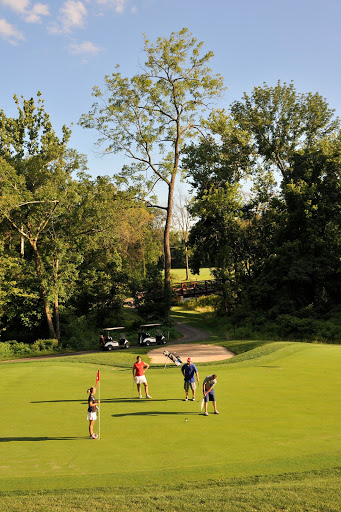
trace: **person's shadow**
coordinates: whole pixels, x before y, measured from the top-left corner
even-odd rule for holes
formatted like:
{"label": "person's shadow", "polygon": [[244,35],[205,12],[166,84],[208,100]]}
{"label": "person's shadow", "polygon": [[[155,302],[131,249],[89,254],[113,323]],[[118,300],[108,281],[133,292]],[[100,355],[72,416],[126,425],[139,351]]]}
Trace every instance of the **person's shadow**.
{"label": "person's shadow", "polygon": [[119,418],[117,417],[134,416],[153,416],[182,415],[187,417],[191,415],[196,415],[201,413],[197,412],[181,412],[159,411],[140,411],[138,412],[137,412],[113,414],[112,417]]}
{"label": "person's shadow", "polygon": [[78,437],[67,436],[49,437],[42,436],[32,437],[34,436],[27,437],[23,437],[17,436],[19,437],[4,437],[0,438],[0,443],[3,442],[16,442],[14,441],[20,442],[27,441],[31,442],[38,441],[51,441],[59,440],[63,441],[68,440],[78,440],[87,438],[90,436]]}
{"label": "person's shadow", "polygon": [[[102,398],[100,403],[120,403],[139,402],[141,403],[149,401],[148,399],[140,399],[137,397],[119,397],[115,398]],[[31,404],[50,403],[66,403],[70,402],[79,403],[85,405],[88,403],[83,400],[47,400],[45,401],[32,401]],[[165,399],[153,399],[153,402],[157,402],[178,401],[183,401],[183,399],[171,398]]]}

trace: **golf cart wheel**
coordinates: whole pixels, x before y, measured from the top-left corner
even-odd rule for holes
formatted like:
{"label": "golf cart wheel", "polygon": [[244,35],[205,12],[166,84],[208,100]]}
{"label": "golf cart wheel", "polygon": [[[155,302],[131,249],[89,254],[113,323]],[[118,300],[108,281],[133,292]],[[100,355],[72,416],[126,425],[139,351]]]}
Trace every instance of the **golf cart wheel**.
{"label": "golf cart wheel", "polygon": [[108,346],[108,351],[112,351],[113,350],[113,346],[109,345],[111,346]]}
{"label": "golf cart wheel", "polygon": [[149,340],[148,342],[147,340],[145,343],[146,346],[149,346],[150,344]]}
{"label": "golf cart wheel", "polygon": [[129,349],[130,346],[129,343],[126,343],[124,347],[125,349]]}

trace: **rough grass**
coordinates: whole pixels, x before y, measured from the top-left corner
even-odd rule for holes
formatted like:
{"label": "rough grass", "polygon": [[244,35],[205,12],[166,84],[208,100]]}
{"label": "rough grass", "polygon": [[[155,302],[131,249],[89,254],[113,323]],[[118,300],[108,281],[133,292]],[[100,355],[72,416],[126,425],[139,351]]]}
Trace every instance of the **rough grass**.
{"label": "rough grass", "polygon": [[191,509],[212,512],[220,511],[229,512],[256,512],[276,512],[280,511],[295,512],[340,512],[340,484],[341,470],[337,468],[328,471],[281,475],[274,477],[256,477],[236,479],[222,479],[215,481],[208,478],[205,485],[185,482],[180,485],[157,485],[128,488],[102,487],[99,478],[94,477],[88,489],[76,489],[53,491],[24,493],[20,495],[13,493],[0,493],[0,505],[2,509],[11,512],[60,512],[91,512],[95,510],[129,512],[187,512],[190,503]]}

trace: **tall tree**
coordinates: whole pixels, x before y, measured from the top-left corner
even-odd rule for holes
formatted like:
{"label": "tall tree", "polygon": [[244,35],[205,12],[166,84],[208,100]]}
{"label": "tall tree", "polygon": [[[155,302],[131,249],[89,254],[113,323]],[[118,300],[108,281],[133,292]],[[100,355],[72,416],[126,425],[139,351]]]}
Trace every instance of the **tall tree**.
{"label": "tall tree", "polygon": [[[245,94],[242,100],[233,103],[228,112],[217,111],[212,114],[209,123],[213,134],[211,139],[203,141],[198,148],[189,147],[187,164],[191,172],[192,183],[199,202],[210,192],[226,184],[230,186],[244,176],[250,176],[254,184],[253,188],[240,209],[242,250],[239,257],[245,265],[245,278],[240,281],[244,292],[244,299],[256,307],[278,312],[292,312],[311,304],[315,306],[336,303],[339,299],[336,292],[339,272],[340,246],[337,227],[340,221],[338,211],[328,198],[338,205],[340,176],[339,158],[340,124],[325,99],[317,93],[298,94],[293,84],[278,84],[273,87],[266,85],[254,88],[250,95]],[[199,236],[196,247],[204,237],[200,230],[200,224],[215,211],[210,206],[200,215],[199,226],[192,231]],[[227,254],[232,250],[230,241],[222,250]],[[214,229],[219,233],[220,225],[214,220]]]}
{"label": "tall tree", "polygon": [[178,200],[175,206],[175,220],[179,230],[180,239],[183,245],[185,253],[185,262],[186,276],[186,280],[189,280],[189,263],[188,244],[189,234],[190,228],[191,218],[188,207],[190,202],[188,197],[184,196],[180,191],[178,195]]}
{"label": "tall tree", "polygon": [[[334,110],[330,108],[326,100],[319,93],[298,93],[293,83],[288,84],[279,82],[273,87],[266,85],[255,87],[250,95],[244,93],[243,99],[235,102],[231,105],[229,122],[236,131],[250,133],[250,139],[246,149],[253,156],[252,169],[255,170],[260,164],[263,171],[268,167],[275,168],[280,174],[282,179],[286,180],[290,171],[290,160],[296,152],[308,151],[327,136],[337,132],[340,126],[339,119],[335,117]],[[212,126],[219,130],[219,124],[215,118]]]}
{"label": "tall tree", "polygon": [[173,198],[176,180],[179,171],[183,146],[185,142],[195,136],[199,127],[200,117],[209,106],[212,100],[221,94],[223,87],[222,77],[213,73],[206,65],[213,55],[212,51],[201,55],[203,43],[198,42],[185,27],[179,32],[172,33],[169,38],[158,38],[154,45],[145,37],[144,51],[147,57],[142,71],[130,78],[123,78],[118,70],[111,75],[105,77],[105,88],[95,87],[93,91],[96,100],[90,112],[81,116],[80,123],[83,127],[96,129],[100,134],[97,144],[105,146],[104,153],[121,152],[133,162],[124,168],[125,175],[131,178],[138,177],[143,180],[148,176],[147,186],[151,192],[158,181],[162,182],[167,188],[167,206],[153,205],[166,211],[164,234],[165,284],[165,295],[169,296],[171,267],[170,234],[173,211]]}
{"label": "tall tree", "polygon": [[70,177],[77,164],[73,158],[68,163],[67,152],[67,145],[71,132],[64,125],[62,138],[58,137],[52,127],[49,117],[44,108],[44,103],[39,92],[36,104],[33,98],[29,100],[14,98],[17,108],[17,117],[7,117],[3,110],[0,111],[0,165],[1,169],[0,188],[0,218],[8,223],[17,233],[20,237],[29,243],[34,255],[36,273],[39,286],[50,337],[55,338],[56,333],[53,323],[43,262],[39,248],[40,239],[61,203],[61,199],[65,194]]}

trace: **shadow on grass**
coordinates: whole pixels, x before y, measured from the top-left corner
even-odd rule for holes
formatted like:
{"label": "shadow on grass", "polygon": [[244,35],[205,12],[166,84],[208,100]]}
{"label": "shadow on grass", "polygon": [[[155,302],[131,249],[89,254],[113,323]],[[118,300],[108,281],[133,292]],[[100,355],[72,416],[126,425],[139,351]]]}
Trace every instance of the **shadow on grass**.
{"label": "shadow on grass", "polygon": [[152,400],[144,398],[140,399],[137,397],[127,397],[125,398],[119,398],[105,399],[101,399],[101,403],[117,403],[136,402],[140,403],[147,402],[160,402],[177,401],[181,403],[182,399],[173,398],[165,399],[152,399]]}
{"label": "shadow on grass", "polygon": [[146,411],[144,412],[140,411],[138,412],[126,413],[114,414],[111,416],[116,418],[128,416],[159,416],[168,415],[166,416],[173,415],[180,415],[188,417],[188,416],[201,414],[199,413],[201,412],[181,412],[159,411]]}
{"label": "shadow on grass", "polygon": [[79,400],[54,400],[46,401],[33,401],[29,403],[33,404],[50,403],[63,403],[74,402],[82,404],[88,404],[86,403],[88,402],[83,399]]}
{"label": "shadow on grass", "polygon": [[31,442],[36,441],[50,441],[59,440],[63,441],[67,440],[88,439],[89,437],[90,436],[82,437],[73,437],[69,436],[59,437],[44,437],[39,436],[35,437],[8,437],[0,438],[0,443],[3,442],[27,441]]}
{"label": "shadow on grass", "polygon": [[[120,398],[111,398],[105,399],[101,398],[101,403],[122,403],[134,401],[140,403],[146,401],[150,402],[150,400],[145,398],[141,399],[137,397],[124,397]],[[54,403],[62,403],[75,402],[86,406],[88,402],[84,400],[52,400],[50,401],[34,401],[30,402],[31,404]],[[151,401],[156,402],[179,401],[183,401],[182,399],[174,398],[167,399],[154,399]]]}
{"label": "shadow on grass", "polygon": [[269,368],[282,369],[282,367],[278,366],[262,365],[256,365],[253,367],[258,368],[256,367],[263,368]]}

